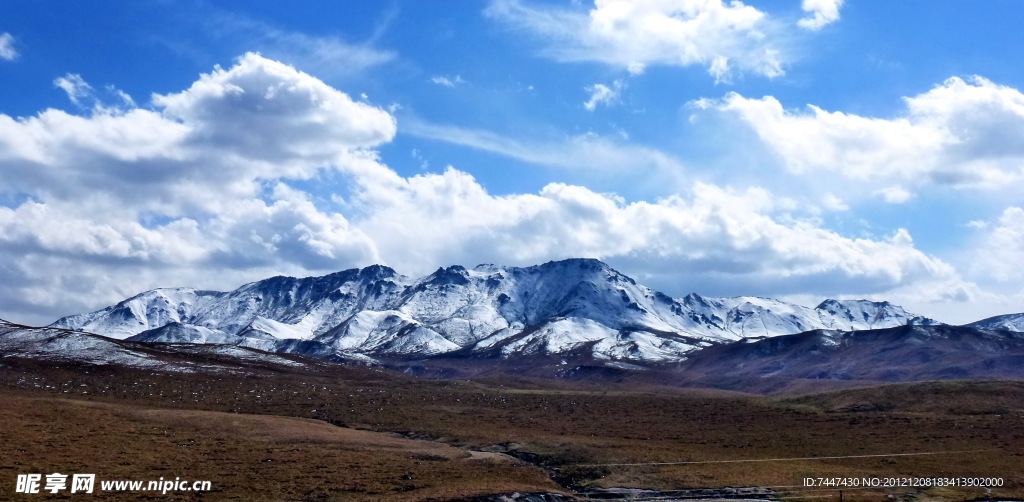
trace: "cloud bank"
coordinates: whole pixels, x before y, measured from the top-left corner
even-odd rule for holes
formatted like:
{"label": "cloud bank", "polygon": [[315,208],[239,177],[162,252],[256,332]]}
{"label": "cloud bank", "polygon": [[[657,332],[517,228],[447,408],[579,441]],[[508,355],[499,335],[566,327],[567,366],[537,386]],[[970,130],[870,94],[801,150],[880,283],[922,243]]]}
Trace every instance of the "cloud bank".
{"label": "cloud bank", "polygon": [[[553,183],[537,192],[494,196],[468,173],[451,167],[442,172],[403,177],[381,162],[374,148],[393,139],[398,126],[390,113],[358,101],[305,73],[255,54],[246,54],[229,69],[216,68],[179,93],[153,95],[148,108],[100,106],[81,116],[50,108],[26,119],[0,115],[0,191],[11,203],[0,207],[0,280],[11,286],[0,291],[1,316],[27,322],[46,322],[61,315],[92,309],[151,287],[184,285],[223,289],[276,274],[308,275],[382,262],[410,274],[425,273],[440,265],[491,262],[521,266],[566,257],[602,257],[676,295],[730,283],[765,292],[868,295],[909,288],[970,291],[952,266],[915,248],[909,234],[902,229],[883,239],[851,239],[820,227],[813,218],[801,218],[787,201],[759,188],[739,190],[698,183],[682,194],[651,201],[631,201],[571,184]],[[303,180],[335,183],[333,202],[299,188]]]}

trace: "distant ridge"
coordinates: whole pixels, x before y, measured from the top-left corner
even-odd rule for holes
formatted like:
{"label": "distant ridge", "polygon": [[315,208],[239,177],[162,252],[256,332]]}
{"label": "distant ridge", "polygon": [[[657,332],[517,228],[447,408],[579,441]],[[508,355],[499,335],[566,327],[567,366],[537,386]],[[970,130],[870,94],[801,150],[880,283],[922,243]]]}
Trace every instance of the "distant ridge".
{"label": "distant ridge", "polygon": [[139,368],[169,372],[223,371],[242,372],[252,365],[265,365],[294,368],[305,367],[307,363],[248,348],[219,345],[195,345],[181,344],[171,347],[118,340],[89,333],[51,327],[31,327],[13,323],[0,319],[0,353],[5,357],[11,357],[55,362]]}
{"label": "distant ridge", "polygon": [[1024,379],[1024,333],[952,325],[918,326],[909,325],[882,329],[855,331],[817,330],[767,339],[752,343],[736,343],[712,347],[694,354],[678,368],[678,384],[759,392],[788,392],[814,381],[883,382],[905,382],[954,379]]}
{"label": "distant ridge", "polygon": [[1014,331],[1019,332],[1024,332],[1024,313],[1016,313],[996,316],[988,318],[965,325],[968,326],[989,329]]}

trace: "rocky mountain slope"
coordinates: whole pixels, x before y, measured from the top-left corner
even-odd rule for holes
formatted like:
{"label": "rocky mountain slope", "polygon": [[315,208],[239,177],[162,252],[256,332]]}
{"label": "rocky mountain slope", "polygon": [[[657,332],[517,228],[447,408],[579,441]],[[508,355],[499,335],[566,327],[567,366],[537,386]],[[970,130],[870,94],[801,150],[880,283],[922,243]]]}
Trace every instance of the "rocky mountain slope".
{"label": "rocky mountain slope", "polygon": [[742,342],[712,347],[694,354],[677,368],[678,384],[736,389],[759,392],[786,390],[797,381],[899,382],[973,378],[1024,379],[1024,333],[1011,331],[947,325],[918,326],[909,325],[891,328],[856,331],[818,330],[750,342]]}
{"label": "rocky mountain slope", "polygon": [[230,344],[313,356],[364,359],[411,359],[454,354],[505,358],[582,353],[604,361],[676,362],[695,349],[736,340],[792,334],[817,329],[856,330],[938,322],[910,314],[892,303],[857,300],[828,300],[813,308],[757,297],[709,298],[694,294],[675,299],[646,287],[595,259],[572,259],[528,267],[481,265],[469,270],[459,265],[440,269],[424,278],[412,279],[380,265],[309,278],[276,277],[252,283],[226,293],[180,288],[147,291],[99,311],[61,318],[52,327],[86,331],[114,338],[131,340]]}

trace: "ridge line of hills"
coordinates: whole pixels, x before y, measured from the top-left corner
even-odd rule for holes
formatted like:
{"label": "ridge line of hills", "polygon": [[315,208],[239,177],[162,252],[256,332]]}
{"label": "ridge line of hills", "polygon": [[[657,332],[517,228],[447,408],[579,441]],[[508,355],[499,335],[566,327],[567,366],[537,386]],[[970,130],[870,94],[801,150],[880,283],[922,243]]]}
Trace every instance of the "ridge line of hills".
{"label": "ridge line of hills", "polygon": [[[570,364],[625,369],[683,363],[709,348],[755,342],[785,335],[815,333],[823,344],[838,344],[859,331],[918,326],[921,332],[938,332],[943,323],[909,313],[892,303],[861,300],[826,300],[813,308],[760,297],[710,298],[693,293],[676,299],[646,287],[595,259],[569,259],[528,267],[479,266],[469,269],[459,266],[445,267],[417,280],[380,265],[306,278],[276,277],[250,283],[228,293],[181,288],[150,290],[95,312],[64,317],[50,327],[94,333],[116,339],[143,342],[169,342],[230,345],[328,359],[386,363],[448,360],[514,361],[519,360],[550,360],[562,365]],[[981,320],[962,328],[986,333],[992,330],[1024,331],[1024,313]]]}

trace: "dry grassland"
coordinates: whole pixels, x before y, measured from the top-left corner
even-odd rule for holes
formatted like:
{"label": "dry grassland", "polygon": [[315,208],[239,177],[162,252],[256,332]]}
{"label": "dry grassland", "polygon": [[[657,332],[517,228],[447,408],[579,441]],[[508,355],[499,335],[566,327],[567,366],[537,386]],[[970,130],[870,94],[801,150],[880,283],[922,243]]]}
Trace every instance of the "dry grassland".
{"label": "dry grassland", "polygon": [[[647,386],[491,379],[485,382],[420,379],[375,369],[342,367],[310,373],[262,370],[246,375],[163,374],[121,369],[54,367],[6,361],[0,374],[5,403],[0,446],[9,487],[16,473],[93,469],[107,478],[144,479],[165,475],[209,478],[221,491],[208,499],[317,500],[425,500],[514,491],[559,491],[543,470],[500,458],[471,458],[466,450],[509,453],[544,468],[559,485],[582,492],[624,486],[668,490],[746,486],[774,487],[780,498],[838,500],[838,489],[812,491],[796,486],[804,476],[945,476],[976,475],[1004,477],[1006,486],[992,491],[993,497],[1024,497],[1024,384],[1013,382],[948,382],[876,387],[794,397],[764,397],[731,392]],[[886,500],[888,496],[926,500],[965,500],[987,495],[983,489],[844,490],[844,500]],[[931,455],[764,461],[808,457],[884,455],[916,452],[961,452]],[[714,462],[676,465],[593,465],[654,462]],[[396,432],[425,441],[407,441],[382,432]]]}

